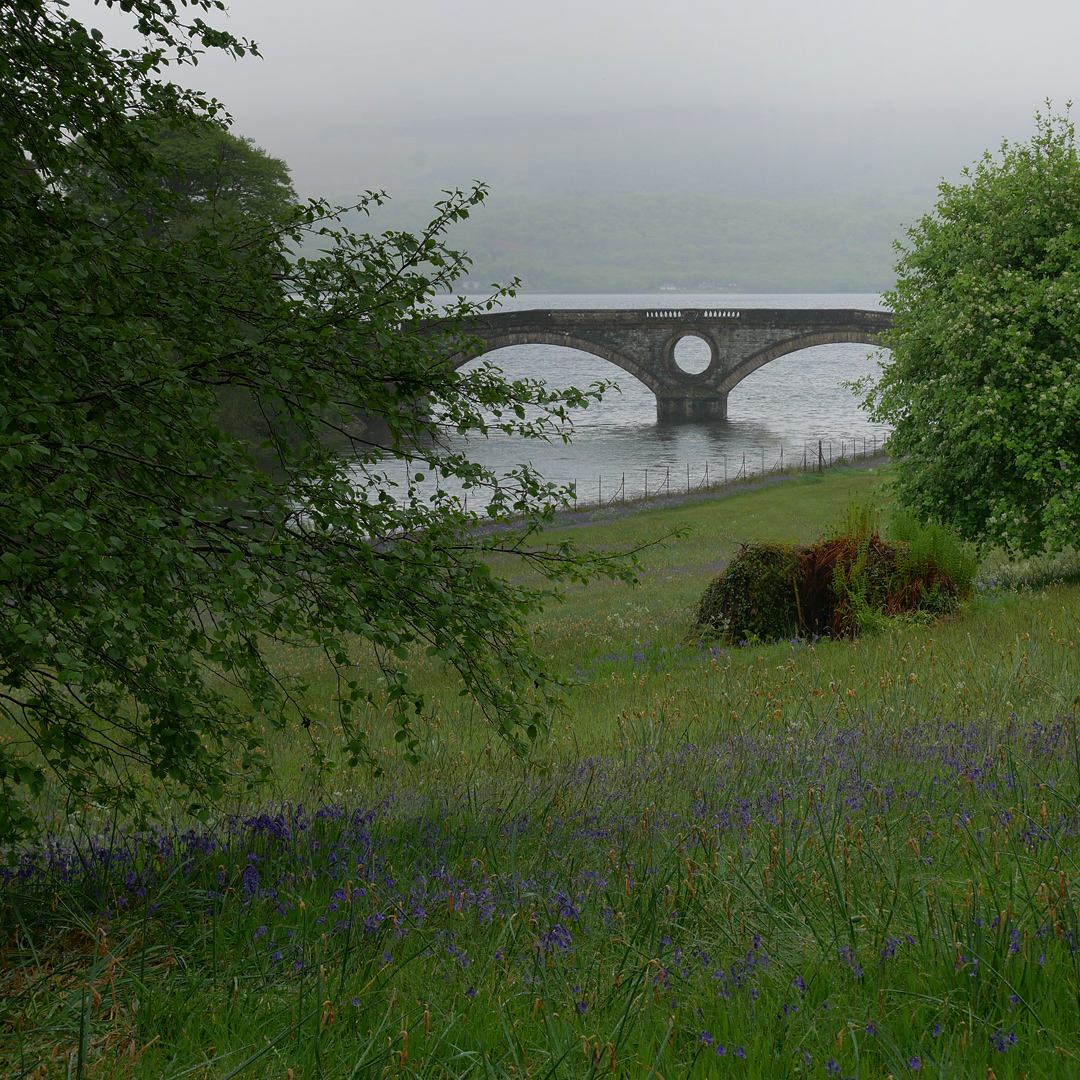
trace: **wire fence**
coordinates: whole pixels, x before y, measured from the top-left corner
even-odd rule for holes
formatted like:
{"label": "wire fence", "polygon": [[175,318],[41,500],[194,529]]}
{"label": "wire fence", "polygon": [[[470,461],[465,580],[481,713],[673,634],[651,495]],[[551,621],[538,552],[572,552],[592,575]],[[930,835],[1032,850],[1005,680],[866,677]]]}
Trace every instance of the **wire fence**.
{"label": "wire fence", "polygon": [[[778,451],[763,447],[696,463],[655,466],[598,476],[594,481],[573,479],[575,496],[569,506],[574,510],[606,507],[668,497],[715,491],[775,475],[796,475],[819,472],[876,458],[884,453],[885,435],[873,433],[868,435],[835,440],[821,439],[803,444],[801,452],[791,453],[781,446]],[[463,493],[463,507],[467,513],[470,500],[468,494]]]}
{"label": "wire fence", "polygon": [[778,454],[763,447],[736,455],[726,455],[716,460],[681,465],[644,468],[615,475],[598,475],[595,482],[575,480],[575,509],[606,506],[721,489],[726,486],[763,478],[769,475],[809,473],[877,457],[883,451],[884,437],[876,434],[847,439],[833,440],[822,439],[804,445],[801,453],[792,454],[780,447]]}

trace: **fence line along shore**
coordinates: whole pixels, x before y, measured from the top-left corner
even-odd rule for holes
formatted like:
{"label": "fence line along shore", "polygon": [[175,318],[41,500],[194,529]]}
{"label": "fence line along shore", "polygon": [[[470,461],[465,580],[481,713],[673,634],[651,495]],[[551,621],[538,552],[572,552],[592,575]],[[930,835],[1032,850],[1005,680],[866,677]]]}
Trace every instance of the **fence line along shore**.
{"label": "fence line along shore", "polygon": [[[646,468],[621,472],[613,476],[598,475],[595,482],[574,480],[575,499],[562,512],[605,508],[701,494],[720,494],[726,489],[775,477],[819,473],[831,468],[887,460],[882,436],[875,434],[839,440],[820,440],[805,444],[801,454],[787,454],[782,446],[777,457],[771,457],[764,447],[697,463]],[[467,495],[463,505],[468,509]]]}

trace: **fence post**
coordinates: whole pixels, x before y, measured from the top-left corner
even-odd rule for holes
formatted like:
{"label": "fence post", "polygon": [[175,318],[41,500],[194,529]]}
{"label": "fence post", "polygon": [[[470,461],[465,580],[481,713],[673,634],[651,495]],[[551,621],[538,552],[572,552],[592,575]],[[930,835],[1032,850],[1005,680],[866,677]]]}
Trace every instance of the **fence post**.
{"label": "fence post", "polygon": [[781,445],[780,452],[780,471],[783,472],[784,470],[784,449]]}
{"label": "fence post", "polygon": [[824,469],[824,461],[822,441],[820,438],[818,444],[818,469],[819,473],[822,473]]}
{"label": "fence post", "polygon": [[705,488],[707,489],[709,486],[709,465],[706,459],[705,468]]}
{"label": "fence post", "polygon": [[666,466],[665,490],[665,494],[670,496],[670,466]]}
{"label": "fence post", "polygon": [[726,454],[724,457],[724,480],[725,486],[728,482],[728,460]]}
{"label": "fence post", "polygon": [[602,507],[602,474],[598,478],[598,506]]}

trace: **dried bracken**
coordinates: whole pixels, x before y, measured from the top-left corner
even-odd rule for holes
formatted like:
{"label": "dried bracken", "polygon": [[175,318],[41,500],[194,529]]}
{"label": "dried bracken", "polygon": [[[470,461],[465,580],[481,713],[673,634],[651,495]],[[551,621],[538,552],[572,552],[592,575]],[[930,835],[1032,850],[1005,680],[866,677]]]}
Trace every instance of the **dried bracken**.
{"label": "dried bracken", "polygon": [[745,543],[730,564],[708,587],[698,605],[696,631],[719,635],[729,641],[774,641],[799,636],[856,637],[873,618],[925,611],[937,615],[951,610],[963,592],[946,569],[932,557],[914,553],[907,542],[885,540],[876,532],[827,538],[805,548],[766,543]]}

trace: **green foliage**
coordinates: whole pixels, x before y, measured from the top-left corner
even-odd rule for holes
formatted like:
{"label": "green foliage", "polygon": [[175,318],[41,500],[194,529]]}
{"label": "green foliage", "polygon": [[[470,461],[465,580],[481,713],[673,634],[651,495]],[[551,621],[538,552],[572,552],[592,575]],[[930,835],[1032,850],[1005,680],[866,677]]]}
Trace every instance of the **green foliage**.
{"label": "green foliage", "polygon": [[823,537],[812,545],[794,547],[761,542],[744,545],[723,572],[706,589],[698,605],[695,626],[732,642],[775,641],[796,636],[853,636],[881,631],[888,617],[914,613],[942,614],[953,609],[959,598],[970,594],[978,564],[970,550],[950,531],[938,525],[923,525],[904,513],[890,523],[891,540],[882,540],[880,533],[881,510],[870,498],[852,500]]}
{"label": "green foliage", "polygon": [[1080,522],[1080,306],[1080,165],[1072,122],[1049,114],[1036,117],[1036,132],[1028,143],[1003,145],[998,159],[986,154],[958,185],[942,183],[936,209],[913,226],[900,250],[897,286],[885,297],[897,320],[885,342],[893,352],[879,385],[866,398],[876,418],[895,426],[889,446],[898,469],[897,499],[917,518],[945,523],[967,540],[997,544],[1028,554],[1074,544]]}
{"label": "green foliage", "polygon": [[944,572],[954,584],[960,596],[970,595],[978,569],[978,559],[974,551],[951,530],[935,522],[921,522],[910,513],[900,510],[891,515],[885,530],[888,539],[902,545],[903,559],[906,569],[917,575],[932,566]]}
{"label": "green foliage", "polygon": [[698,605],[696,624],[698,630],[709,631],[733,642],[754,641],[774,641],[795,636],[802,625],[799,603],[801,569],[797,555],[790,546],[765,542],[745,543],[728,566],[706,589]]}
{"label": "green foliage", "polygon": [[872,494],[862,498],[852,498],[830,527],[823,534],[828,540],[848,538],[857,542],[862,542],[879,533],[881,529],[882,509]]}
{"label": "green foliage", "polygon": [[[147,115],[133,120],[130,135],[146,154],[146,169],[134,177],[122,170],[116,170],[90,152],[87,138],[80,139],[81,161],[72,167],[66,189],[70,198],[85,202],[101,225],[108,227],[120,211],[145,216],[147,235],[159,240],[189,237],[197,229],[232,218],[282,219],[297,207],[298,199],[285,161],[269,156],[250,139],[231,133],[225,123],[206,116],[190,115],[182,119]],[[147,200],[147,189],[157,189],[169,198]]]}
{"label": "green foliage", "polygon": [[153,154],[164,165],[162,182],[169,190],[179,196],[186,215],[200,218],[241,215],[274,218],[290,212],[298,200],[285,162],[269,155],[248,138],[233,134],[222,124],[208,124],[198,129],[164,126],[155,134]]}
{"label": "green foliage", "polygon": [[[565,497],[526,468],[502,482],[445,445],[444,433],[501,430],[542,438],[598,390],[555,393],[528,379],[508,385],[490,365],[462,375],[449,360],[465,344],[454,328],[473,308],[436,303],[469,264],[442,236],[482,200],[484,189],[448,195],[421,234],[359,235],[340,226],[341,209],[315,201],[266,218],[235,194],[237,214],[190,216],[193,194],[166,184],[179,145],[201,147],[224,121],[218,104],[163,77],[168,64],[190,62],[202,47],[240,56],[252,48],[201,20],[217,0],[123,0],[147,44],[119,52],[47,0],[0,7],[0,362],[0,702],[5,740],[0,749],[0,838],[35,828],[24,798],[56,780],[80,803],[145,805],[153,787],[194,794],[196,805],[267,774],[261,733],[301,719],[304,681],[269,662],[269,643],[317,651],[336,671],[335,708],[353,766],[369,755],[354,710],[377,694],[393,706],[405,754],[419,753],[409,726],[426,708],[403,665],[418,650],[445,663],[501,736],[520,747],[544,728],[557,690],[523,627],[562,579],[632,575],[625,560],[530,542]],[[385,418],[390,446],[409,462],[409,479],[399,485],[385,474],[380,447],[352,439],[348,460],[329,450],[327,434],[350,440],[347,420],[363,409]],[[222,399],[239,391],[259,409],[272,476],[220,422]],[[413,483],[428,472],[462,481],[492,527],[477,533],[477,514],[444,492],[431,501]],[[490,571],[489,558],[496,551],[522,560],[540,574],[524,587]],[[361,680],[354,665],[359,639],[376,652],[378,681]],[[319,258],[292,258],[305,239],[326,250]],[[352,210],[364,215],[382,196],[370,192]],[[179,219],[192,225],[169,235],[159,226]]]}

